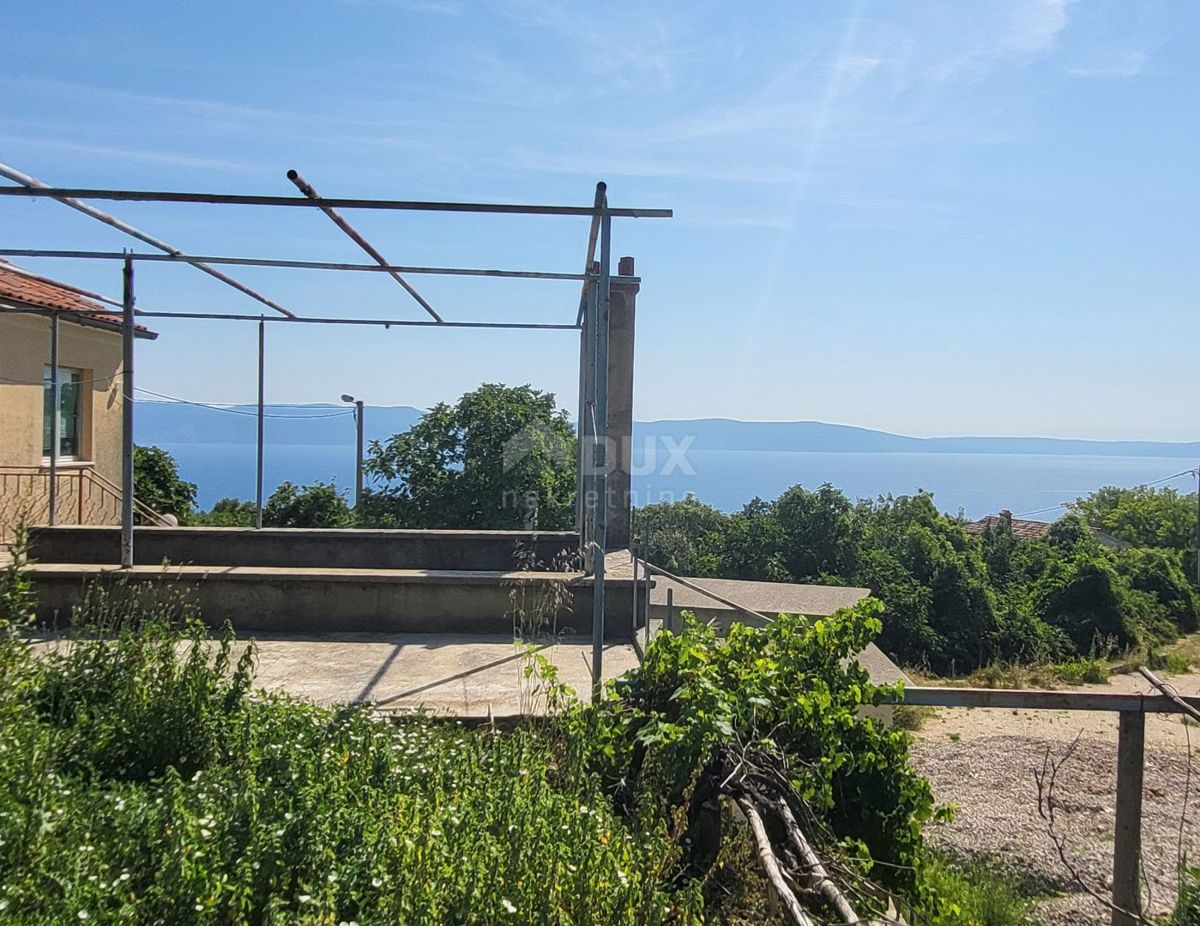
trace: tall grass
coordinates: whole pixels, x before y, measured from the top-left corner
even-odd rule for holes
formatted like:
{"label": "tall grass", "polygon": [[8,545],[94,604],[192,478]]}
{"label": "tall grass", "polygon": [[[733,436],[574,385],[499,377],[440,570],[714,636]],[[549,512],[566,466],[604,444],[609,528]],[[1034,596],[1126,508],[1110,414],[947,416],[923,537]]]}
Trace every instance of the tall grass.
{"label": "tall grass", "polygon": [[545,739],[525,730],[503,735],[415,718],[387,722],[361,707],[327,708],[284,696],[251,692],[254,651],[231,638],[208,641],[183,607],[153,608],[111,598],[92,601],[91,612],[105,617],[35,654],[29,643],[7,634],[0,700],[0,918],[5,923],[329,924],[560,923],[596,924],[698,922],[700,897],[694,888],[672,893],[666,886],[677,852],[659,830],[635,829],[614,816],[593,778],[568,763]]}
{"label": "tall grass", "polygon": [[927,926],[1038,926],[1039,922],[1033,911],[1033,901],[1023,896],[1018,885],[1012,878],[983,862],[960,862],[940,853],[929,852],[922,871],[925,890],[938,900],[930,904],[934,912],[921,921]]}

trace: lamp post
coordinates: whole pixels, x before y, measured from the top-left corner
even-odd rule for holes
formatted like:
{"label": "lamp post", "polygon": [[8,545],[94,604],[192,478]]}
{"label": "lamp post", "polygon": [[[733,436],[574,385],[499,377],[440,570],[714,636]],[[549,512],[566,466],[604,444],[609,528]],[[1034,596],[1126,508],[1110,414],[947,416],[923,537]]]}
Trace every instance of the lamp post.
{"label": "lamp post", "polygon": [[357,444],[355,490],[355,509],[359,509],[362,500],[364,468],[364,402],[344,393],[341,397],[342,402],[351,403],[355,406],[355,417],[357,428]]}

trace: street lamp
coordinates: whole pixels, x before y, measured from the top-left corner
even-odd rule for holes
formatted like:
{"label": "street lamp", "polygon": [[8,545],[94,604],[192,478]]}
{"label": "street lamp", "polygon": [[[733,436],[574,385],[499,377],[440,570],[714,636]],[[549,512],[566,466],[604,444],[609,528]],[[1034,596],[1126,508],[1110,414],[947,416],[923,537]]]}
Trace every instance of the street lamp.
{"label": "street lamp", "polygon": [[355,485],[355,507],[358,511],[362,502],[364,467],[364,402],[356,399],[352,395],[342,394],[341,400],[346,403],[352,403],[355,407],[355,415],[357,430],[356,478]]}

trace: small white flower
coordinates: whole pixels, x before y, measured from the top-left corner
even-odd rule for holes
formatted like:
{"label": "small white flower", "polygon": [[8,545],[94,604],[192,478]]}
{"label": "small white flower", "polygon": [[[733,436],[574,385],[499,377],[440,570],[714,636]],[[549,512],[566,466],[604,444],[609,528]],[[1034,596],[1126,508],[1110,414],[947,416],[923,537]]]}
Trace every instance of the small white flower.
{"label": "small white flower", "polygon": [[501,903],[505,911],[510,914],[514,914],[517,910],[516,906],[511,901],[506,898],[502,898]]}
{"label": "small white flower", "polygon": [[384,882],[381,878],[377,877],[373,877],[371,883],[373,888],[378,888],[382,886]]}

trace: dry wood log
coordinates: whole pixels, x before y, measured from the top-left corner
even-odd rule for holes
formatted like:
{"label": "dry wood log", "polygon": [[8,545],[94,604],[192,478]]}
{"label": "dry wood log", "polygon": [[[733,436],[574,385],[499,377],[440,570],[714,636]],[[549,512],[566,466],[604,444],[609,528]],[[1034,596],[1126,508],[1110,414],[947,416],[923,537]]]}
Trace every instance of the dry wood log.
{"label": "dry wood log", "polygon": [[733,798],[748,821],[755,840],[758,857],[769,882],[793,921],[798,926],[815,926],[815,922],[800,905],[798,900],[788,885],[781,867],[775,855],[763,821],[751,798],[740,795]]}
{"label": "dry wood log", "polygon": [[807,887],[821,895],[830,905],[845,924],[858,924],[862,922],[841,891],[829,876],[827,871],[800,828],[787,802],[781,799],[775,799],[774,806],[782,821],[789,840],[798,855],[803,868],[801,876]]}

